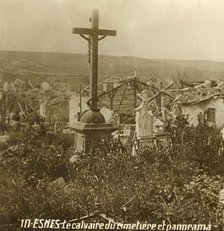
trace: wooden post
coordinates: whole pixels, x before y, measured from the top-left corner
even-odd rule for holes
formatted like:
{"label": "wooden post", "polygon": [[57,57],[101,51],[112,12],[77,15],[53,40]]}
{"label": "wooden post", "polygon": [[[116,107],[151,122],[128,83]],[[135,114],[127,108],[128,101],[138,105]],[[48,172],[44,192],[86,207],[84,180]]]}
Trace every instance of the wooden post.
{"label": "wooden post", "polygon": [[80,104],[79,102],[80,110],[80,116],[82,113],[82,87],[80,83],[80,93],[79,91],[80,97]]}
{"label": "wooden post", "polygon": [[98,10],[94,10],[93,12],[92,21],[92,27],[93,33],[91,37],[91,60],[90,58],[91,64],[90,66],[91,70],[90,85],[90,89],[92,101],[92,106],[93,108],[97,108],[97,95],[98,77],[98,28],[99,14]]}

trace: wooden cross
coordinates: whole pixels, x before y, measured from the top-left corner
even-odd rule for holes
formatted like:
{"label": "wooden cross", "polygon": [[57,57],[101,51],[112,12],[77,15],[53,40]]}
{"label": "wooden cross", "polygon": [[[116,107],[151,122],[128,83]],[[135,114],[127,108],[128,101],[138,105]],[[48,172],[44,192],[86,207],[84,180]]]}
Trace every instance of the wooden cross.
{"label": "wooden cross", "polygon": [[[93,14],[91,20],[92,24],[92,28],[73,28],[73,32],[74,34],[78,34],[83,38],[89,42],[90,48],[90,95],[91,105],[90,105],[92,109],[97,109],[97,100],[98,102],[97,94],[98,74],[98,42],[107,36],[116,36],[116,31],[114,30],[107,30],[99,29],[99,11],[97,10],[93,10]],[[89,34],[89,37],[84,36]]]}

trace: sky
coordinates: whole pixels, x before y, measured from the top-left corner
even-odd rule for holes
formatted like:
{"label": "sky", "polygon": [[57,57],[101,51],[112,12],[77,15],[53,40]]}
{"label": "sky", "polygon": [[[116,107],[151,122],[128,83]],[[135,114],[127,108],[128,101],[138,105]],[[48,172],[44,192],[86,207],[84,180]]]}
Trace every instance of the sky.
{"label": "sky", "polygon": [[0,0],[0,50],[32,51],[51,52],[79,53],[86,54],[88,50],[87,42],[79,36],[72,34],[72,27],[91,27],[89,20],[93,9],[99,9],[100,28],[117,30],[117,37],[107,37],[99,42],[99,54],[122,56],[131,56],[155,59],[207,60],[220,61],[224,61],[224,0]]}

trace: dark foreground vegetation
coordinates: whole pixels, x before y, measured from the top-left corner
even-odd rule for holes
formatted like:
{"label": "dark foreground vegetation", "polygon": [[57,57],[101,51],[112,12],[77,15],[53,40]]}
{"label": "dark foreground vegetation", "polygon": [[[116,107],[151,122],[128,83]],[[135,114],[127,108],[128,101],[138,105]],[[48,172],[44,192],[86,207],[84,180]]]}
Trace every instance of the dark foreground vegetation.
{"label": "dark foreground vegetation", "polygon": [[[164,221],[177,224],[212,224],[214,230],[223,230],[221,216],[223,207],[219,204],[218,193],[223,188],[224,166],[224,148],[219,132],[212,128],[201,126],[194,128],[187,126],[186,119],[180,118],[176,123],[168,128],[169,139],[166,144],[158,144],[153,147],[141,147],[138,157],[133,157],[127,152],[122,152],[114,146],[106,145],[98,149],[91,155],[81,154],[74,163],[70,163],[72,138],[66,135],[57,136],[48,134],[43,127],[30,122],[23,128],[12,136],[6,147],[2,150],[0,166],[0,183],[1,187],[0,202],[0,221],[1,227],[19,227],[21,218],[46,218],[71,219],[90,214],[97,211],[118,221],[132,222],[143,221],[158,223]],[[53,181],[61,176],[66,181],[58,184]]]}

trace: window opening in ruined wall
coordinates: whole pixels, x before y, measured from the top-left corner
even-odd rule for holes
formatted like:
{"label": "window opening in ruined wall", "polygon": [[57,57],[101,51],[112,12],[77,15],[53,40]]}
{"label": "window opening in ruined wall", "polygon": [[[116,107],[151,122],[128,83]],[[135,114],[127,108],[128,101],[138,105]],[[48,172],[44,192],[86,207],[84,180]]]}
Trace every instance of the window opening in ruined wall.
{"label": "window opening in ruined wall", "polygon": [[215,123],[215,108],[208,108],[206,112],[207,116],[207,122]]}

